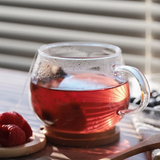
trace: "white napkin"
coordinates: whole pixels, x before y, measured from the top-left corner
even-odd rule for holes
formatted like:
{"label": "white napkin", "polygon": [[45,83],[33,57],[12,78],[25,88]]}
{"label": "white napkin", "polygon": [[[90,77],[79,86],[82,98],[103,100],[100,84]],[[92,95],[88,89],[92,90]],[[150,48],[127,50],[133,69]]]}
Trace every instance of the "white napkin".
{"label": "white napkin", "polygon": [[[156,134],[160,134],[160,129],[156,127],[153,127],[153,126],[142,122],[141,119],[140,119],[137,117],[133,117],[132,120],[134,126],[137,132],[142,138],[142,140],[143,140],[147,138]],[[160,160],[160,148],[149,152],[147,152],[148,158],[150,158],[152,160]]]}

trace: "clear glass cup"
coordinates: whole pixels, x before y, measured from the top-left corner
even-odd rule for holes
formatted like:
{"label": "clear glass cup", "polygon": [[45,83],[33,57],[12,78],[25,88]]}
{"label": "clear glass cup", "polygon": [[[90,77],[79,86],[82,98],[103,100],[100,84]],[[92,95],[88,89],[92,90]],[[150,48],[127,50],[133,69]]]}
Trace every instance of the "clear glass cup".
{"label": "clear glass cup", "polygon": [[[88,42],[66,42],[62,43],[55,43],[44,45],[38,49],[37,57],[32,70],[30,84],[30,103],[35,113],[44,124],[46,128],[63,133],[90,133],[103,132],[111,129],[127,114],[137,113],[143,110],[148,104],[150,96],[150,91],[148,83],[143,74],[137,69],[131,66],[126,66],[123,60],[120,48],[111,44]],[[140,86],[141,94],[141,103],[137,108],[131,109],[129,107],[130,97],[129,84],[126,72],[129,73],[136,77]]]}

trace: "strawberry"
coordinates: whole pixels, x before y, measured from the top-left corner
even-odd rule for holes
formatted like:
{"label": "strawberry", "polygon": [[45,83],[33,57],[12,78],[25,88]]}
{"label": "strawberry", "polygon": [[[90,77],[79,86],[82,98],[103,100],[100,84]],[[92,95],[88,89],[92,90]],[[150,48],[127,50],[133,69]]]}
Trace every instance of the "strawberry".
{"label": "strawberry", "polygon": [[21,129],[17,126],[13,124],[8,124],[10,125],[2,125],[0,128],[0,145],[3,147],[10,147],[20,145],[25,143],[26,141],[26,136],[23,130]]}
{"label": "strawberry", "polygon": [[0,123],[1,125],[6,124],[14,124],[21,128],[23,127],[24,121],[23,117],[18,113],[14,111],[10,111],[12,112],[5,112],[1,114],[0,115]]}

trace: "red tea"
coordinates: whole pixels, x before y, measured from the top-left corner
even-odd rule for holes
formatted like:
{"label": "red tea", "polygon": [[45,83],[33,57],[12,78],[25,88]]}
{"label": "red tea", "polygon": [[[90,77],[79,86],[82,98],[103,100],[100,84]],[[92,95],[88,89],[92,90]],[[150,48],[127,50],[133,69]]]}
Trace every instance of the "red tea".
{"label": "red tea", "polygon": [[113,127],[123,117],[117,114],[118,110],[123,109],[127,109],[129,102],[129,86],[128,82],[120,83],[110,78],[104,76],[93,74],[75,74],[77,75],[67,76],[64,78],[54,79],[48,80],[46,84],[42,81],[36,82],[32,81],[30,85],[31,97],[31,103],[33,107],[35,112],[42,121],[47,125],[52,126],[56,130],[64,132],[90,133],[97,132],[105,131]]}

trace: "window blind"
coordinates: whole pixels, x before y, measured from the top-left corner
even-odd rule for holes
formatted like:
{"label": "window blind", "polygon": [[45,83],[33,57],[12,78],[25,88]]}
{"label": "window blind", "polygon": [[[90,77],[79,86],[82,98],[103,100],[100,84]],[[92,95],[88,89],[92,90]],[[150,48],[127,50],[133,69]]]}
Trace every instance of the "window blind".
{"label": "window blind", "polygon": [[34,55],[37,49],[42,45],[47,43],[69,41],[89,41],[109,43],[119,46],[122,50],[124,59],[126,64],[134,66],[140,69],[144,73],[154,73],[159,72],[160,68],[160,0],[83,0],[36,0],[34,1],[30,0],[26,1],[18,0],[1,0],[0,3],[0,66],[4,67],[24,70],[28,70],[31,64]]}

